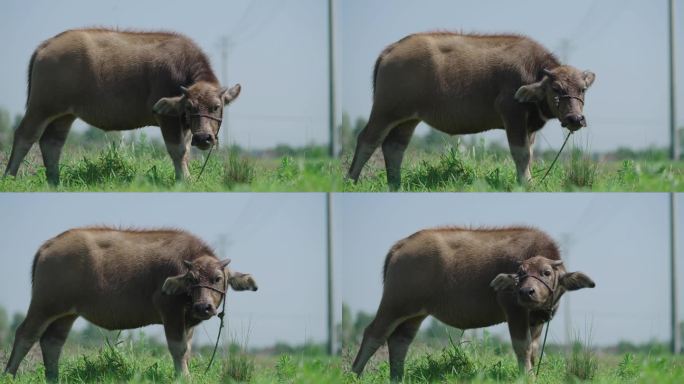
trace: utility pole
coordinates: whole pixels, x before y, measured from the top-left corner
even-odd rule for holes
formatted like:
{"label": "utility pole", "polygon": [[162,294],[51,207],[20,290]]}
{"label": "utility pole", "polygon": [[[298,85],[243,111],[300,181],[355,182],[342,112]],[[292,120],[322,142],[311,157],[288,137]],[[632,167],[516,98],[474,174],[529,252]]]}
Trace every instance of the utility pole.
{"label": "utility pole", "polygon": [[677,268],[676,260],[677,254],[677,245],[676,240],[677,234],[676,219],[677,221],[676,208],[676,194],[673,192],[670,193],[670,261],[671,295],[671,348],[673,354],[679,354],[681,350],[681,335],[679,325],[678,311]]}
{"label": "utility pole", "polygon": [[327,281],[327,323],[328,341],[327,350],[330,355],[336,355],[336,350],[337,342],[336,338],[335,319],[333,268],[334,261],[333,254],[333,216],[332,193],[328,192],[326,195],[326,205],[327,249],[327,263],[326,267]]}
{"label": "utility pole", "polygon": [[328,60],[329,82],[329,154],[331,158],[336,158],[339,153],[339,147],[336,123],[336,79],[335,56],[335,0],[328,0]]}
{"label": "utility pole", "polygon": [[[230,87],[228,80],[228,60],[229,50],[232,46],[232,42],[228,36],[225,35],[220,37],[219,41],[219,45],[221,53],[221,82],[224,87]],[[229,141],[229,129],[228,108],[224,108],[223,112],[222,133],[223,140],[219,140],[226,144],[223,145],[229,146],[228,139]]]}
{"label": "utility pole", "polygon": [[674,0],[669,0],[669,5],[668,9],[669,13],[668,17],[669,21],[669,69],[670,85],[669,91],[670,105],[670,121],[671,157],[674,161],[679,160],[680,156],[679,139],[676,124],[676,102],[675,97],[676,87],[675,49],[675,21]]}
{"label": "utility pole", "polygon": [[227,247],[229,243],[228,236],[228,235],[221,233],[223,234],[219,234],[217,244],[218,242],[217,247],[218,253],[220,258],[223,259],[227,257]]}
{"label": "utility pole", "polygon": [[560,52],[562,64],[567,64],[569,61],[570,51],[571,51],[573,47],[571,41],[567,38],[563,38],[560,43]]}
{"label": "utility pole", "polygon": [[[565,345],[569,351],[573,343],[572,336],[572,322],[570,300],[570,295],[564,295],[563,311],[563,315],[565,327]],[[563,258],[566,263],[570,260],[572,238],[570,234],[565,233],[561,235],[561,240],[562,248],[564,252]]]}

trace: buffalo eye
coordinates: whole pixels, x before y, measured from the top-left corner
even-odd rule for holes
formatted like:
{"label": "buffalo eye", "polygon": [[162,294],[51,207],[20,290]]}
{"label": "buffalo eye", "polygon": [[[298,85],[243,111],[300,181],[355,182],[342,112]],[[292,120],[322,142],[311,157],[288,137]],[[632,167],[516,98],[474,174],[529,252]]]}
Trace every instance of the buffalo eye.
{"label": "buffalo eye", "polygon": [[222,278],[221,276],[218,276],[214,278],[214,283],[218,283],[221,282]]}
{"label": "buffalo eye", "polygon": [[549,270],[545,270],[543,273],[543,275],[548,277],[551,276],[552,272]]}

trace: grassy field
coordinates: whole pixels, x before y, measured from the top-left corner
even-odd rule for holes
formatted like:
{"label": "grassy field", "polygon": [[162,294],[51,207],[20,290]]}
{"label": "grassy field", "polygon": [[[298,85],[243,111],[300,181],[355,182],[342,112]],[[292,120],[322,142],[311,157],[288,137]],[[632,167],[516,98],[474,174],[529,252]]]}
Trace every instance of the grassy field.
{"label": "grassy field", "polygon": [[[170,383],[174,382],[203,383],[230,383],[235,382],[264,383],[338,383],[342,381],[342,373],[339,363],[339,359],[322,356],[283,354],[277,356],[244,354],[238,351],[223,354],[220,349],[210,370],[205,373],[212,348],[204,348],[201,353],[193,353],[190,363],[191,378],[176,380],[172,361],[167,349],[126,342],[107,344],[98,349],[80,349],[65,351],[60,362],[60,382],[67,383]],[[15,379],[8,375],[0,374],[0,383],[44,383],[44,370],[39,350],[35,347],[23,362]],[[9,351],[0,352],[0,361],[4,367]]]}
{"label": "grassy field", "polygon": [[[81,149],[75,147],[65,148],[60,165],[61,183],[56,189],[46,184],[45,172],[39,152],[34,148],[26,158],[16,178],[0,178],[0,191],[22,192],[27,191],[73,191],[78,192],[101,191],[180,191],[184,192],[213,191],[252,191],[275,192],[304,191],[331,191],[334,185],[331,175],[336,171],[333,162],[327,159],[284,156],[279,159],[256,159],[231,153],[226,150],[214,151],[201,178],[197,179],[204,160],[205,153],[194,153],[189,164],[191,178],[181,183],[175,183],[174,169],[170,158],[164,149],[153,144],[110,144],[107,148]],[[5,151],[0,154],[0,163],[4,169],[10,151]]]}
{"label": "grassy field", "polygon": [[[405,368],[404,383],[461,382],[484,383],[509,383],[513,382],[564,383],[582,382],[603,383],[679,383],[684,382],[684,358],[663,353],[621,354],[598,353],[580,344],[575,345],[571,352],[549,351],[544,356],[539,374],[535,379],[518,373],[517,363],[510,347],[480,341],[472,342],[452,343],[442,348],[432,348],[416,343],[410,349]],[[384,383],[389,381],[389,366],[387,362],[387,349],[382,347],[367,366],[360,379],[345,369],[345,383],[351,384],[376,383]],[[342,367],[350,366],[358,346],[344,350]]]}
{"label": "grassy field", "polygon": [[[22,192],[27,191],[241,191],[276,192],[310,191],[381,192],[388,190],[382,157],[379,151],[373,156],[364,169],[358,183],[352,183],[344,178],[351,160],[349,152],[340,160],[302,155],[277,158],[254,158],[228,150],[214,151],[201,178],[197,179],[205,154],[193,153],[190,163],[191,178],[181,183],[175,183],[172,163],[163,147],[146,143],[110,144],[106,147],[86,149],[67,143],[61,163],[61,184],[56,189],[47,185],[40,155],[35,147],[27,156],[17,178],[0,178],[0,191]],[[662,160],[597,161],[589,159],[579,150],[566,151],[544,181],[542,177],[552,161],[544,157],[533,161],[534,182],[526,186],[517,185],[514,162],[507,153],[491,153],[475,146],[465,150],[449,145],[442,150],[430,153],[419,151],[408,151],[403,167],[401,191],[412,192],[439,191],[464,191],[468,192],[519,191],[544,192],[569,191],[684,191],[684,162],[673,162]],[[10,150],[0,151],[0,166],[4,168]]]}
{"label": "grassy field", "polygon": [[[341,359],[300,354],[254,355],[233,351],[228,353],[220,350],[212,368],[205,374],[210,348],[204,348],[198,353],[193,353],[190,365],[191,379],[184,379],[179,382],[207,383],[247,382],[252,383],[336,383],[355,384],[388,382],[389,374],[386,348],[382,347],[368,365],[360,379],[348,370],[358,345],[346,349]],[[680,383],[684,378],[684,359],[661,352],[630,354],[611,354],[595,352],[578,343],[569,353],[551,349],[545,355],[536,382],[545,383],[589,382],[596,383]],[[453,343],[441,348],[428,347],[417,343],[411,347],[406,364],[404,383],[458,382],[489,383],[531,382],[531,377],[519,374],[516,361],[509,347],[480,341]],[[147,347],[139,343],[108,343],[97,349],[73,349],[66,351],[60,363],[60,381],[72,383],[117,383],[122,382],[145,383],[165,383],[178,382],[174,377],[171,359],[165,348]],[[16,379],[0,374],[0,383],[44,383],[44,373],[39,351],[35,348],[23,362]],[[8,350],[0,352],[0,362],[6,362]]]}
{"label": "grassy field", "polygon": [[[477,148],[466,150],[460,150],[453,146],[446,146],[443,151],[430,154],[422,152],[407,152],[402,169],[402,191],[411,192],[440,191],[488,192],[507,191],[553,192],[564,191],[593,191],[620,192],[643,191],[684,191],[684,162],[678,162],[651,160],[635,161],[597,161],[589,159],[579,150],[568,151],[561,156],[546,178],[541,181],[552,160],[535,158],[532,167],[533,180],[528,186],[520,186],[516,181],[515,165],[509,154],[492,154]],[[358,183],[344,182],[343,191],[357,192],[387,191],[386,175],[382,158],[377,151],[364,169]],[[347,155],[342,163],[349,164],[351,155]]]}

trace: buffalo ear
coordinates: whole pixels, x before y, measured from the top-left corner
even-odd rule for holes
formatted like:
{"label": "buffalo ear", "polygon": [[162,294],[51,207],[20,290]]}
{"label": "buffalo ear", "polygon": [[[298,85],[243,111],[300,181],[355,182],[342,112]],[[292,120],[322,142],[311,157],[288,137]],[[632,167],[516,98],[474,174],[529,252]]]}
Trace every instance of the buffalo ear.
{"label": "buffalo ear", "polygon": [[221,97],[224,103],[224,105],[227,105],[238,97],[241,91],[241,84],[237,84],[232,87],[228,89],[224,88],[221,93]]}
{"label": "buffalo ear", "polygon": [[596,76],[595,75],[593,72],[586,70],[582,73],[587,88],[591,86],[592,85],[594,81]]}
{"label": "buffalo ear", "polygon": [[174,97],[168,97],[162,98],[157,101],[153,107],[153,112],[159,115],[168,116],[180,116],[182,112],[182,101],[183,96],[178,96]]}
{"label": "buffalo ear", "polygon": [[538,82],[526,85],[521,86],[516,92],[514,96],[515,100],[522,103],[538,102],[544,99],[544,80]]}
{"label": "buffalo ear", "polygon": [[563,287],[567,290],[570,291],[578,290],[584,288],[594,288],[595,284],[593,280],[583,273],[579,272],[572,272],[561,275],[559,283]]}
{"label": "buffalo ear", "polygon": [[182,294],[187,292],[188,288],[188,283],[185,273],[177,276],[167,278],[164,282],[162,288],[162,293],[169,295],[177,295]]}
{"label": "buffalo ear", "polygon": [[516,274],[506,274],[502,273],[498,275],[491,281],[490,286],[497,292],[508,289],[514,286],[518,283],[518,278]]}
{"label": "buffalo ear", "polygon": [[233,272],[229,278],[228,282],[231,287],[232,288],[237,291],[242,291],[246,290],[257,291],[258,287],[254,279],[251,274],[245,274],[238,272]]}

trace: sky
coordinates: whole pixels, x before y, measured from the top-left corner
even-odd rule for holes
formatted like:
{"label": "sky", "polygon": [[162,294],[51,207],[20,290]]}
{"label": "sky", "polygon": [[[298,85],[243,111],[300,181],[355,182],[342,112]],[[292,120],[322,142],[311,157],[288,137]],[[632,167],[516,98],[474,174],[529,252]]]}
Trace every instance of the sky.
{"label": "sky", "polygon": [[[572,144],[593,151],[606,151],[622,147],[643,148],[654,145],[663,146],[669,142],[668,114],[666,1],[579,0],[558,6],[539,0],[503,1],[393,0],[390,7],[387,0],[345,0],[337,2],[336,43],[338,112],[345,111],[354,119],[368,116],[371,106],[371,72],[376,57],[384,47],[410,33],[440,29],[487,33],[514,32],[531,36],[576,67],[594,71],[598,77],[588,94],[585,111],[590,126],[573,136]],[[328,142],[327,2],[312,0],[207,0],[198,8],[180,0],[153,0],[141,2],[131,0],[103,1],[67,0],[60,2],[7,0],[0,3],[0,41],[5,51],[0,78],[0,105],[14,114],[23,113],[26,93],[26,69],[31,53],[39,43],[66,29],[93,26],[104,26],[145,30],[163,29],[181,32],[195,40],[208,55],[218,76],[223,77],[219,42],[222,36],[228,36],[231,42],[226,74],[231,85],[238,81],[243,87],[241,96],[229,109],[222,131],[232,142],[249,149],[262,149],[281,144],[296,145]],[[541,134],[537,147],[558,149],[564,136],[559,124],[553,120]],[[684,81],[677,89],[680,127],[684,122]],[[684,6],[676,7],[677,36],[684,36]],[[684,78],[684,49],[678,49],[677,54],[679,80]],[[504,131],[497,130],[482,134],[488,140],[505,141]],[[158,128],[144,128],[149,137],[159,137]],[[569,50],[562,50],[562,40],[570,41]],[[424,133],[429,129],[422,125],[417,132]],[[76,130],[86,125],[76,122]]]}
{"label": "sky", "polygon": [[[368,118],[372,102],[371,74],[375,60],[384,47],[411,33],[435,30],[449,30],[484,33],[519,33],[532,37],[575,67],[592,70],[596,75],[596,81],[587,93],[585,113],[589,126],[573,136],[574,145],[594,151],[607,151],[623,147],[640,148],[669,145],[669,118],[667,42],[667,1],[605,0],[577,0],[570,3],[535,0],[508,1],[494,0],[427,0],[423,1],[395,0],[390,3],[385,0],[343,0],[340,11],[342,64],[341,69],[342,85],[340,89],[343,109],[354,120],[358,117]],[[548,123],[537,140],[537,147],[559,149],[564,135],[555,119]],[[678,126],[684,126],[684,50],[680,41],[677,45],[678,99]],[[684,37],[684,4],[676,1],[676,36]],[[505,134],[501,129],[482,134],[487,139],[505,143]],[[564,38],[571,43],[566,55],[560,47]],[[423,133],[429,129],[424,126],[416,132]]]}
{"label": "sky", "polygon": [[[187,230],[205,240],[218,251],[225,250],[224,256],[232,259],[230,266],[233,270],[252,274],[260,287],[256,292],[230,292],[227,298],[227,318],[226,340],[234,339],[251,347],[271,346],[278,341],[299,344],[309,341],[322,342],[326,341],[325,218],[325,195],[321,193],[295,194],[248,194],[180,193],[158,194],[134,193],[52,194],[34,193],[15,194],[3,193],[0,200],[0,303],[11,314],[17,312],[26,313],[30,299],[30,267],[36,252],[43,242],[70,228],[91,225],[105,225],[144,228],[165,226]],[[195,333],[196,343],[212,344],[220,322],[214,318],[202,323]],[[144,328],[144,332],[162,336],[164,332],[160,324]],[[80,318],[75,327],[82,327],[86,322]]]}
{"label": "sky", "polygon": [[[29,59],[34,49],[43,41],[67,29],[95,26],[116,27],[124,29],[151,30],[163,29],[182,33],[190,37],[208,54],[216,74],[222,80],[221,52],[219,44],[221,36],[228,36],[232,42],[227,65],[229,85],[239,82],[242,86],[241,96],[227,109],[228,117],[222,128],[222,134],[228,132],[230,142],[249,149],[260,149],[282,144],[295,146],[328,142],[327,21],[326,2],[314,0],[239,0],[229,1],[211,0],[198,3],[176,0],[136,1],[132,0],[104,1],[69,0],[57,2],[46,0],[29,1],[8,0],[0,2],[0,43],[3,47],[2,71],[0,71],[0,106],[8,109],[12,114],[23,113],[26,95],[26,75]],[[157,127],[144,129],[149,137],[160,137]],[[75,124],[76,129],[85,123]]]}
{"label": "sky", "polygon": [[[375,314],[382,295],[381,271],[385,256],[394,243],[421,229],[445,225],[488,226],[529,225],[545,231],[558,242],[568,270],[586,272],[596,283],[596,288],[571,292],[562,297],[559,312],[550,325],[549,342],[561,343],[565,341],[564,311],[570,301],[570,329],[585,338],[590,332],[593,346],[613,345],[622,340],[638,343],[654,340],[669,341],[670,322],[669,295],[669,194],[659,193],[564,193],[542,194],[533,193],[427,194],[406,194],[335,194],[334,207],[339,213],[336,223],[336,253],[342,261],[342,299],[355,315],[359,311]],[[684,237],[684,195],[680,194],[675,198],[678,205],[677,223],[679,239]],[[678,275],[684,277],[684,242],[679,240],[678,261]],[[684,284],[679,281],[679,316],[684,320]],[[508,338],[508,330],[503,324],[488,328],[490,332]]]}

